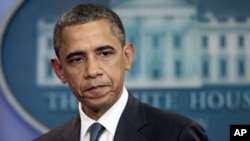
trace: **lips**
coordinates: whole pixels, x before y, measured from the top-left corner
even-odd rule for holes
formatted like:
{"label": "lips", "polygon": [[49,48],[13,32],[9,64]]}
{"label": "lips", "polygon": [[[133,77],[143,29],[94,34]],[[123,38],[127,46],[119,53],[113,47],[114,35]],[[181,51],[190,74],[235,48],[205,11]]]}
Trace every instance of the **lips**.
{"label": "lips", "polygon": [[99,84],[97,85],[90,85],[86,87],[85,86],[84,92],[98,92],[103,88],[109,86],[105,84]]}
{"label": "lips", "polygon": [[95,97],[95,98],[97,97],[101,97],[110,91],[111,90],[107,88],[110,87],[112,87],[112,84],[110,82],[106,81],[105,82],[101,80],[97,81],[98,80],[91,80],[86,83],[85,84],[82,90],[82,92],[81,92],[84,97],[88,97],[91,98]]}
{"label": "lips", "polygon": [[84,91],[88,91],[97,90],[97,89],[105,87],[106,86],[100,85],[96,86],[93,86],[89,87]]}
{"label": "lips", "polygon": [[96,86],[92,86],[85,89],[83,93],[82,93],[85,98],[90,99],[95,99],[100,98],[106,95],[107,94],[107,90],[109,90],[104,88],[108,86],[106,85],[98,85]]}

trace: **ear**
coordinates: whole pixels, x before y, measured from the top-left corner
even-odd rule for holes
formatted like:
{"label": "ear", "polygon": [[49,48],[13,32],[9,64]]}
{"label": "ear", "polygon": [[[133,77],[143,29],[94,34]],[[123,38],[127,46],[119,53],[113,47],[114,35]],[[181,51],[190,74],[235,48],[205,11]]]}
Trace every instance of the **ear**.
{"label": "ear", "polygon": [[134,61],[135,49],[133,45],[134,44],[128,43],[130,44],[125,45],[123,49],[124,53],[125,65],[125,70],[129,70],[131,68]]}
{"label": "ear", "polygon": [[52,60],[51,58],[51,65],[54,71],[57,76],[61,81],[61,82],[65,84],[66,82],[67,84],[67,81],[64,75],[64,73],[60,62],[57,58],[53,58]]}

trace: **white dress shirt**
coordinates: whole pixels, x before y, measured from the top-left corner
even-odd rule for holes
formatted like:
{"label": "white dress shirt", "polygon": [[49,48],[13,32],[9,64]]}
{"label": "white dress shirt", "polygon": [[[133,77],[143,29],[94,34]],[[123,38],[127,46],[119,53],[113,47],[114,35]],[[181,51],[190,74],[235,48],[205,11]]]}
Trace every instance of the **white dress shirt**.
{"label": "white dress shirt", "polygon": [[121,115],[126,105],[128,98],[128,92],[126,88],[124,86],[123,88],[123,92],[121,96],[115,104],[106,112],[100,117],[98,121],[95,121],[90,118],[83,112],[81,106],[82,108],[80,101],[79,104],[79,110],[81,122],[80,141],[89,141],[90,139],[90,135],[89,128],[94,122],[98,122],[104,126],[105,128],[104,132],[101,135],[99,139],[99,141],[113,141],[116,129]]}

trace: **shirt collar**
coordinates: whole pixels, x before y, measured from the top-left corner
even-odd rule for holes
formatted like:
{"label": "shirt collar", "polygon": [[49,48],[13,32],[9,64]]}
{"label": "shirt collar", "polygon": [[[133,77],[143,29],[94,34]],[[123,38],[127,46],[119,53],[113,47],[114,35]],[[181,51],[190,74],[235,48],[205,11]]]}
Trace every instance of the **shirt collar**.
{"label": "shirt collar", "polygon": [[[121,96],[115,104],[106,112],[101,116],[97,122],[98,122],[103,125],[108,132],[114,136],[116,128],[118,124],[118,122],[123,111],[126,105],[128,98],[128,92],[126,88],[124,87],[123,86],[123,91]],[[81,103],[79,101],[79,110],[81,121],[81,136],[85,136],[88,130],[88,129],[95,121],[90,118],[82,111],[81,107]],[[114,115],[115,112],[115,117]]]}

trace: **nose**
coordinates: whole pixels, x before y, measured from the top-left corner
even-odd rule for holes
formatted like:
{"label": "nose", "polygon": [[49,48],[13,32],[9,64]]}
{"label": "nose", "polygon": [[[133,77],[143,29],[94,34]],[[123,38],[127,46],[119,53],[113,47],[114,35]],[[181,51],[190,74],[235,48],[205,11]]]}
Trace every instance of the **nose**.
{"label": "nose", "polygon": [[86,69],[86,78],[95,78],[100,75],[101,75],[101,71],[102,73],[101,69],[100,64],[98,60],[96,58],[92,57],[93,58],[89,58],[87,62]]}

